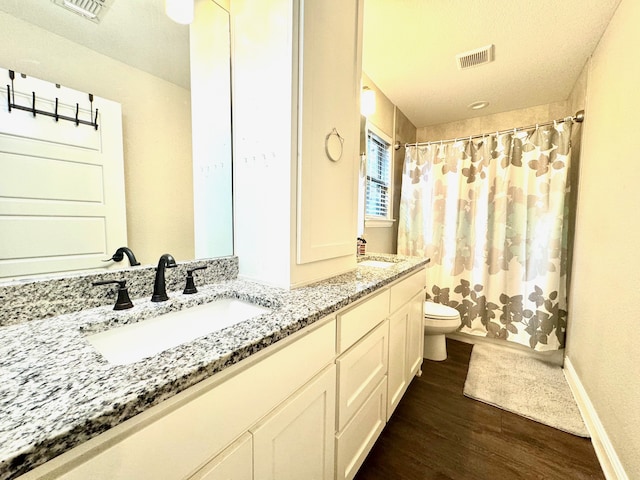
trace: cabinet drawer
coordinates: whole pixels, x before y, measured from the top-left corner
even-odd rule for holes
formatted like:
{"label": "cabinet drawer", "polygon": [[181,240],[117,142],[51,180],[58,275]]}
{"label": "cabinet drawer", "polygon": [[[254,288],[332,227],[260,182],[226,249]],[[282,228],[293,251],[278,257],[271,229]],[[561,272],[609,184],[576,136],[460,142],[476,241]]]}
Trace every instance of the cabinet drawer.
{"label": "cabinet drawer", "polygon": [[394,312],[399,308],[409,301],[412,297],[425,288],[426,282],[426,273],[424,267],[409,277],[391,286],[390,291],[390,312]]}
{"label": "cabinet drawer", "polygon": [[384,319],[388,316],[389,310],[389,290],[387,289],[382,292],[373,296],[347,311],[337,316],[338,326],[338,353],[344,352],[352,345],[370,331]]}
{"label": "cabinet drawer", "polygon": [[336,478],[340,480],[352,479],[355,475],[383,429],[385,424],[387,396],[387,384],[385,376],[370,396],[347,425],[344,430],[336,435]]}
{"label": "cabinet drawer", "polygon": [[57,478],[68,480],[130,480],[175,479],[184,478],[248,429],[253,424],[288,397],[335,358],[335,320],[332,320],[267,355],[255,354],[261,359],[200,394],[196,393],[170,411],[143,427],[134,431],[109,448],[96,449],[98,454]]}
{"label": "cabinet drawer", "polygon": [[340,357],[337,361],[338,375],[338,430],[342,430],[349,420],[362,405],[387,373],[388,363],[388,321],[385,321],[373,331]]}

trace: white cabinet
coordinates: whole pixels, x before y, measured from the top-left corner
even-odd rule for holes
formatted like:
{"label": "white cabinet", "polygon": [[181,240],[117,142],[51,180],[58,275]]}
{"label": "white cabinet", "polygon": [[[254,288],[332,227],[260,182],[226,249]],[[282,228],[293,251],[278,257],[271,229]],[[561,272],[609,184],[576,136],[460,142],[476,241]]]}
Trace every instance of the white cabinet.
{"label": "white cabinet", "polygon": [[253,446],[251,434],[245,433],[239,440],[235,442],[194,475],[189,478],[189,480],[253,480]]}
{"label": "white cabinet", "polygon": [[389,307],[389,289],[366,299],[362,302],[338,316],[338,350],[343,352],[336,361],[338,372],[338,384],[336,450],[336,478],[341,480],[353,478],[384,427],[386,421],[388,353],[389,341],[389,323],[386,319]]}
{"label": "white cabinet", "polygon": [[254,440],[254,479],[259,480],[332,480],[334,476],[334,456],[333,443],[335,426],[335,385],[336,375],[335,366],[332,365],[294,395],[273,413],[251,430]]}
{"label": "white cabinet", "polygon": [[[98,480],[130,480],[182,479],[200,473],[200,469],[228,447],[276,408],[284,409],[290,399],[316,375],[330,365],[334,370],[336,322],[334,318],[327,318],[236,364],[162,403],[92,439],[29,473],[31,479]],[[326,395],[331,426],[328,436],[331,444],[335,428],[335,394]],[[335,372],[331,383],[335,393]]]}
{"label": "white cabinet", "polygon": [[[389,323],[389,367],[388,378],[389,386],[388,397],[387,420],[389,419],[400,401],[413,377],[420,372],[422,361],[422,351],[424,339],[423,314],[424,295],[421,289],[411,299],[390,316]],[[408,285],[402,285],[403,291]]]}
{"label": "white cabinet", "polygon": [[[361,80],[361,45],[363,0],[234,0],[231,4],[233,58],[234,242],[234,252],[240,259],[240,276],[283,287],[300,286],[356,268],[355,243],[357,232],[357,176],[359,161],[359,92]],[[328,158],[327,143],[336,144],[343,154]]]}
{"label": "white cabinet", "polygon": [[423,328],[422,308],[426,276],[424,268],[397,281],[383,291],[367,297],[355,306],[337,315],[338,384],[336,450],[336,479],[343,480],[353,478],[404,394],[413,376],[419,372],[422,362]]}
{"label": "white cabinet", "polygon": [[[298,229],[297,262],[301,264],[354,254],[357,220],[357,176],[360,134],[359,92],[361,80],[361,46],[362,0],[299,0],[299,46],[298,79],[299,83],[298,130],[298,195],[297,218]],[[329,157],[332,141],[336,148],[333,157]]]}
{"label": "white cabinet", "polygon": [[217,480],[308,480],[353,479],[422,362],[424,268],[416,273],[364,298],[357,303],[288,337],[107,431],[26,474],[23,479],[92,480],[166,479]]}

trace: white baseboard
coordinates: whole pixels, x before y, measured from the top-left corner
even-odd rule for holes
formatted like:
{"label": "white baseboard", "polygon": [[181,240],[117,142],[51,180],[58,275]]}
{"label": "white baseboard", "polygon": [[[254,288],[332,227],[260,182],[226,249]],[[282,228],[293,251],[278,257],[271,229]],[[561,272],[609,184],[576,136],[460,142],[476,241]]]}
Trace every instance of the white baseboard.
{"label": "white baseboard", "polygon": [[591,436],[592,443],[597,456],[604,473],[607,480],[628,480],[629,478],[625,471],[601,422],[598,415],[571,362],[569,357],[565,357],[564,364],[564,373],[568,383],[575,398],[587,428]]}

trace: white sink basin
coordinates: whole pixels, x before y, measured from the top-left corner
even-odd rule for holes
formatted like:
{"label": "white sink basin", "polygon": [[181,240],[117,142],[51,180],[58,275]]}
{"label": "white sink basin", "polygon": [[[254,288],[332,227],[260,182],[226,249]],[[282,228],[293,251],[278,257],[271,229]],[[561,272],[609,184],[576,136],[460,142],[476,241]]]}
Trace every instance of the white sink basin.
{"label": "white sink basin", "polygon": [[369,267],[382,268],[388,268],[394,265],[394,264],[395,263],[391,262],[372,260],[366,260],[359,262],[360,267],[361,266]]}
{"label": "white sink basin", "polygon": [[162,315],[132,324],[119,327],[85,337],[89,343],[111,363],[118,365],[129,364],[154,355],[168,349],[191,341],[208,334],[239,323],[245,320],[270,312],[270,309],[237,299],[228,298]]}

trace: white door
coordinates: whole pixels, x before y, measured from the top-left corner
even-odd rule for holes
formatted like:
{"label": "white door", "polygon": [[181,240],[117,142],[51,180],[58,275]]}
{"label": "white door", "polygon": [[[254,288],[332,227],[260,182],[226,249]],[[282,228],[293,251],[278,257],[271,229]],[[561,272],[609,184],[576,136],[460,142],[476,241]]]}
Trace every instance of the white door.
{"label": "white door", "polygon": [[8,88],[12,83],[7,69],[0,68],[0,129],[0,278],[52,272],[105,267],[103,260],[110,257],[118,247],[126,245],[126,227],[121,108],[117,103],[94,96],[91,104],[88,94],[15,73],[10,102],[33,109],[35,96],[35,109],[55,114],[58,99],[57,114],[75,118],[78,104],[78,118],[91,122],[98,108],[98,128],[39,114],[13,108],[9,112]]}

